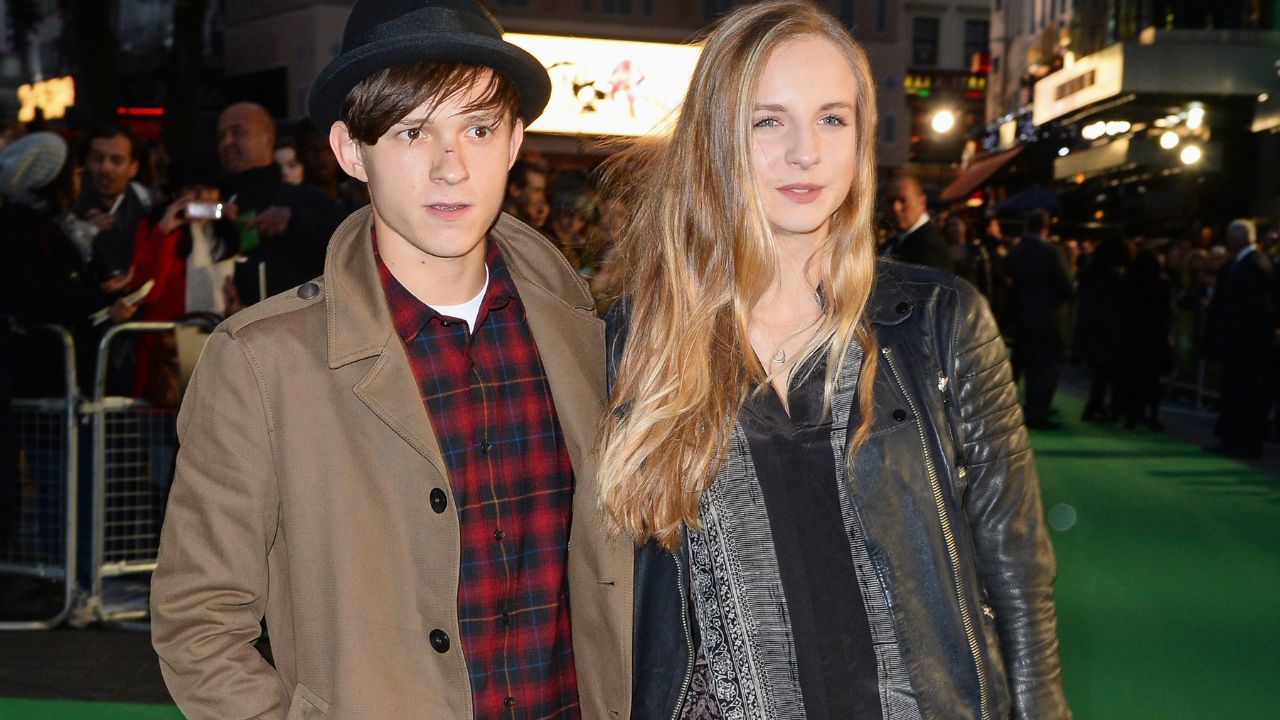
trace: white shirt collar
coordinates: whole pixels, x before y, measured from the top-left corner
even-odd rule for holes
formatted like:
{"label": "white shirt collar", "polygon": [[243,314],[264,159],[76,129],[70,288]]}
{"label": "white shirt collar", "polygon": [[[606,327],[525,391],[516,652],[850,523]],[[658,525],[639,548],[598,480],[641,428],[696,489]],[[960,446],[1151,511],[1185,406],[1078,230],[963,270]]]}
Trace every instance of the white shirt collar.
{"label": "white shirt collar", "polygon": [[905,231],[900,234],[904,237],[913,233],[930,221],[930,216],[928,212],[924,211],[913,225]]}
{"label": "white shirt collar", "polygon": [[1249,244],[1238,253],[1235,258],[1233,262],[1237,262],[1241,260],[1254,250],[1256,250],[1256,244]]}

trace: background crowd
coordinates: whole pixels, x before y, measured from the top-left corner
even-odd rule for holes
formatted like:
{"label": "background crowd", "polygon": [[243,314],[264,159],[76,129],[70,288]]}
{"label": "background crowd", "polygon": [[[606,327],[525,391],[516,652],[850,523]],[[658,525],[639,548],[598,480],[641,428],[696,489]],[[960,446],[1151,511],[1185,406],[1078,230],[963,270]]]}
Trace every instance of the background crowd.
{"label": "background crowd", "polygon": [[[9,127],[0,141],[0,223],[6,238],[0,306],[8,333],[39,322],[65,326],[75,335],[81,387],[89,395],[98,340],[112,323],[177,320],[211,325],[263,297],[285,290],[320,274],[329,235],[348,214],[368,202],[365,187],[341,173],[324,133],[305,122],[297,126],[280,125],[260,106],[240,102],[225,109],[207,142],[172,155],[160,144],[140,142],[125,124],[108,124],[74,136]],[[933,208],[919,180],[903,176],[888,178],[880,190],[882,254],[960,274],[986,295],[1012,348],[1015,370],[1024,380],[1026,417],[1032,427],[1054,428],[1052,398],[1064,365],[1087,369],[1092,381],[1083,421],[1160,429],[1159,402],[1172,395],[1219,408],[1221,452],[1246,457],[1259,455],[1262,442],[1280,433],[1280,351],[1276,351],[1276,287],[1271,267],[1280,257],[1280,238],[1243,221],[1224,228],[1203,226],[1169,238],[1126,235],[1116,229],[1060,229],[1043,210],[1024,217],[995,217],[969,207]],[[604,193],[589,161],[528,153],[512,167],[504,209],[543,233],[589,283],[604,308],[616,275],[608,256],[624,212],[618,201]],[[109,360],[108,390],[169,407],[178,402],[177,360],[171,343],[157,337],[119,345]],[[41,395],[60,381],[47,362],[10,352],[5,378],[22,377],[19,393]]]}

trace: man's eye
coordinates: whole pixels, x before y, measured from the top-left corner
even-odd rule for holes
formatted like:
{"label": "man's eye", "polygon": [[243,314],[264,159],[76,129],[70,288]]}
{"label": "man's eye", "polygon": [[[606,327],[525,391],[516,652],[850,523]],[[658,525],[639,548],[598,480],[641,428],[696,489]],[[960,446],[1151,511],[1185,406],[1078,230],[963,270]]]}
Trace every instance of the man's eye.
{"label": "man's eye", "polygon": [[476,138],[484,138],[489,136],[493,131],[492,127],[480,125],[482,126],[474,126],[471,130],[471,135]]}
{"label": "man's eye", "polygon": [[421,138],[422,131],[418,128],[408,128],[403,133],[404,137],[412,142]]}

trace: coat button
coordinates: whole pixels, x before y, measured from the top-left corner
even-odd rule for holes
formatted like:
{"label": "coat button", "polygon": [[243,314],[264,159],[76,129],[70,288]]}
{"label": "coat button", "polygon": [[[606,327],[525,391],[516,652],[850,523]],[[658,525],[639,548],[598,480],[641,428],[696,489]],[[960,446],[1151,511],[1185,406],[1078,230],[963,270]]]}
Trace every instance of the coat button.
{"label": "coat button", "polygon": [[911,308],[910,304],[906,302],[900,302],[895,306],[895,310],[898,314],[902,315],[907,313]]}
{"label": "coat button", "polygon": [[893,417],[895,420],[900,422],[906,420],[907,416],[907,412],[900,408],[893,411]]}
{"label": "coat button", "polygon": [[434,512],[438,514],[444,513],[448,506],[447,497],[441,488],[435,488],[430,491],[429,498],[430,504]]}
{"label": "coat button", "polygon": [[313,282],[308,282],[298,287],[297,292],[298,297],[305,299],[311,299],[317,296],[320,290],[319,285]]}
{"label": "coat button", "polygon": [[443,631],[439,629],[433,629],[429,635],[429,640],[432,647],[439,653],[446,653],[450,647],[450,640],[447,634]]}

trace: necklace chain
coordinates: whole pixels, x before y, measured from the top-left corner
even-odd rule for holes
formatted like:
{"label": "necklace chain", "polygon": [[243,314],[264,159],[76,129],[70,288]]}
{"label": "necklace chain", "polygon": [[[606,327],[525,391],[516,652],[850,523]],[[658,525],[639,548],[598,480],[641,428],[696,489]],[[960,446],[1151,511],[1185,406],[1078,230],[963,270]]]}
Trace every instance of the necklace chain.
{"label": "necklace chain", "polygon": [[[788,356],[783,346],[792,339],[806,330],[812,327],[815,323],[820,321],[821,315],[795,331],[783,338],[778,344],[777,348],[770,358],[772,364],[782,365],[786,363]],[[823,304],[823,296],[820,288],[814,290],[813,297],[818,306],[821,308]],[[757,322],[763,326],[765,324]]]}

